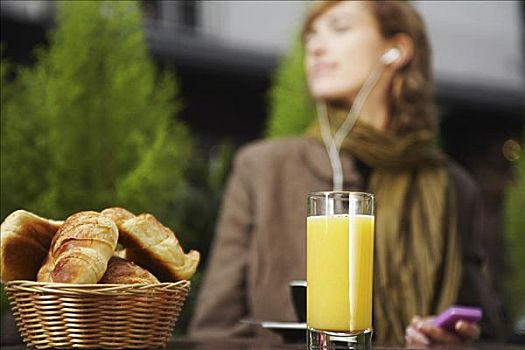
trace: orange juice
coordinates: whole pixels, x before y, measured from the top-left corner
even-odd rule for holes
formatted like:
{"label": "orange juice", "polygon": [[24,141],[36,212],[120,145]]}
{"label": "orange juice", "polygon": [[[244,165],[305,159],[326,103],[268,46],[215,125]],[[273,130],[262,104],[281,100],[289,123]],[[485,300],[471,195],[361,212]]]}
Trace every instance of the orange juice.
{"label": "orange juice", "polygon": [[307,221],[307,321],[308,327],[320,330],[346,332],[362,331],[371,328],[372,308],[373,266],[374,215],[331,215],[329,216],[308,216]]}

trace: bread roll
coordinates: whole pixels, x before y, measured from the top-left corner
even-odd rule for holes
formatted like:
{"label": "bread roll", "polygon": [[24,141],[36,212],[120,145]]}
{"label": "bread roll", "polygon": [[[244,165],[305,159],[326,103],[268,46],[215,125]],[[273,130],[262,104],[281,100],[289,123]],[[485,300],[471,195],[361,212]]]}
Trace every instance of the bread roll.
{"label": "bread roll", "polygon": [[107,269],[105,273],[98,283],[105,284],[158,284],[159,282],[157,278],[148,271],[133,263],[127,260],[114,256],[109,261]]}
{"label": "bread roll", "polygon": [[118,237],[118,230],[116,224],[110,219],[96,212],[88,211],[77,213],[67,218],[53,238],[48,256],[44,264],[38,273],[37,280],[43,282],[70,283],[92,284],[97,283],[106,271],[108,261],[112,256],[116,246]]}
{"label": "bread roll", "polygon": [[8,215],[0,227],[1,235],[1,278],[2,282],[7,282],[13,280],[28,280],[35,281],[39,269],[48,252],[53,237],[62,223],[62,221],[55,221],[44,218],[24,210],[18,210]]}
{"label": "bread roll", "polygon": [[123,240],[127,242],[126,247],[126,258],[145,268],[155,275],[162,282],[172,282],[185,279],[189,279],[195,272],[199,262],[200,256],[199,252],[192,250],[189,253],[185,254],[178,240],[173,232],[168,228],[163,225],[153,216],[149,214],[142,214],[125,221],[118,227]]}

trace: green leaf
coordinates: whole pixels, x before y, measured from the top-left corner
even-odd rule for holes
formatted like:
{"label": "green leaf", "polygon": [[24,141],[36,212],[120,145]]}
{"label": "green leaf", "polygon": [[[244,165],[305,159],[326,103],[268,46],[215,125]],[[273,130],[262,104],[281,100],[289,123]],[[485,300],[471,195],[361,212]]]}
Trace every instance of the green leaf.
{"label": "green leaf", "polygon": [[315,107],[308,91],[304,66],[304,50],[302,42],[297,35],[293,49],[290,54],[283,59],[280,64],[273,77],[273,81],[269,96],[270,98],[270,114],[266,133],[268,137],[279,137],[302,134],[315,118]]}

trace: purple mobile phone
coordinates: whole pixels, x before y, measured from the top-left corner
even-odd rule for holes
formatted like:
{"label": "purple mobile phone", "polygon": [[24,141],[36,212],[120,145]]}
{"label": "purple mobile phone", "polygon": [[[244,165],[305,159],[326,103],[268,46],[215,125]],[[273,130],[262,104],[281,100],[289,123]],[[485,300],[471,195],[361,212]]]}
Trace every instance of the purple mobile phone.
{"label": "purple mobile phone", "polygon": [[450,331],[454,331],[454,328],[457,321],[462,320],[473,322],[477,322],[481,320],[482,316],[482,310],[476,307],[456,306],[452,306],[437,316],[433,323],[436,326],[446,329]]}

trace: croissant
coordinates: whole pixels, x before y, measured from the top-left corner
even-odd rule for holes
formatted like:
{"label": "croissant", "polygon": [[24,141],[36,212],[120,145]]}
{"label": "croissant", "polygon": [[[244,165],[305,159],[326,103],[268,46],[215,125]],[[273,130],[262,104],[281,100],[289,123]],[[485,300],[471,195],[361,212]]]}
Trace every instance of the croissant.
{"label": "croissant", "polygon": [[49,253],[37,276],[38,282],[75,283],[90,284],[98,282],[106,271],[108,262],[112,255],[116,246],[118,237],[118,230],[116,224],[110,219],[96,212],[90,211],[77,213],[67,218],[53,238]]}
{"label": "croissant", "polygon": [[99,282],[101,284],[134,284],[138,283],[143,284],[158,284],[159,282],[157,278],[148,271],[134,264],[134,263],[116,256],[113,256],[109,261],[107,269],[105,273]]}
{"label": "croissant", "polygon": [[112,208],[107,208],[101,211],[100,214],[108,217],[114,221],[117,225],[118,228],[124,221],[133,218],[137,216],[135,215],[129,211],[123,208],[117,207],[110,207]]}
{"label": "croissant", "polygon": [[13,280],[35,280],[38,271],[42,263],[46,256],[53,237],[63,222],[46,219],[24,210],[18,210],[8,215],[0,227],[1,235],[1,278],[2,282],[7,282]]}
{"label": "croissant", "polygon": [[[101,214],[113,220],[116,224],[119,229],[119,231],[124,221],[136,217],[133,213],[123,208],[117,207],[110,207],[112,208],[107,208],[101,211]],[[126,235],[119,235],[119,242],[124,246],[126,246],[128,242],[126,241],[127,237]]]}
{"label": "croissant", "polygon": [[199,252],[192,250],[189,253],[185,254],[178,240],[175,235],[171,230],[160,223],[155,217],[150,214],[143,214],[124,221],[119,227],[121,237],[123,242],[127,242],[126,248],[126,259],[130,260],[153,273],[161,282],[170,282],[179,280],[188,279],[194,274],[198,265],[200,258]]}

